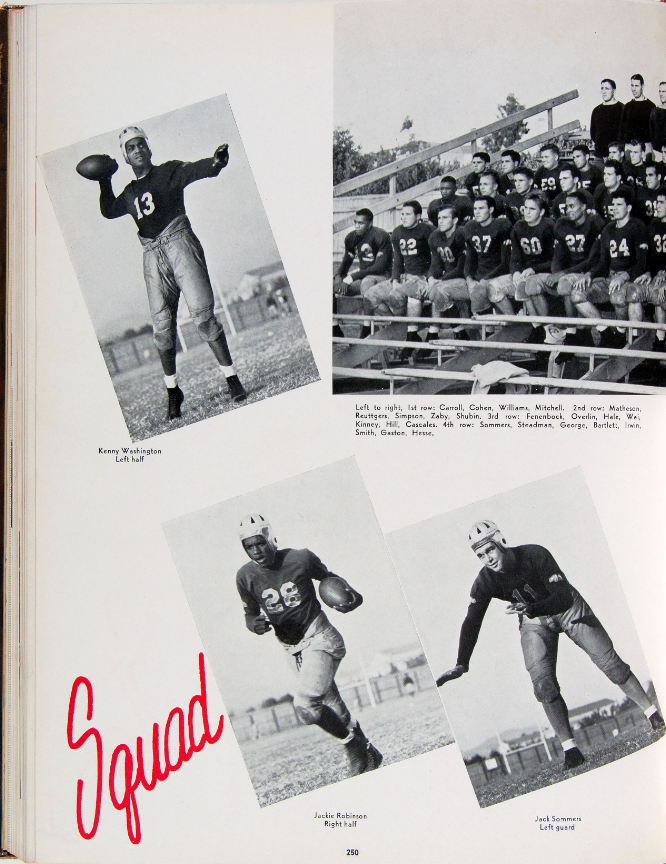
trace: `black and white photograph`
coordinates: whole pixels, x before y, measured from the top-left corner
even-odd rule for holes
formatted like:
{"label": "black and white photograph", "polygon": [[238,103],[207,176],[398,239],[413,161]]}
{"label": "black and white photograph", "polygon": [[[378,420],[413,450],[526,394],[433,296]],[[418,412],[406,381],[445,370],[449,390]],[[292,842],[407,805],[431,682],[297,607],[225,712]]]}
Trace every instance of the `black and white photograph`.
{"label": "black and white photograph", "polygon": [[166,538],[260,806],[264,806],[431,751],[452,742],[448,722],[355,460],[345,460],[260,489],[164,524]]}
{"label": "black and white photograph", "polygon": [[618,577],[582,471],[575,468],[389,534],[388,542],[480,806],[485,807],[585,773],[648,746],[664,736],[664,720]]}
{"label": "black and white photograph", "polygon": [[40,159],[47,187],[83,294],[99,345],[132,441],[145,439],[316,381],[318,374],[285,269],[278,250],[227,97],[221,96],[145,120],[132,121],[123,127],[44,155]]}
{"label": "black and white photograph", "polygon": [[[659,4],[640,4],[640,14],[627,3],[536,5],[520,0],[499,4],[478,0],[463,8],[453,2],[397,4],[341,4],[335,10],[333,173],[333,393],[456,394],[482,393],[657,394],[666,383],[666,175],[666,90]],[[626,38],[636,30],[636,14],[641,18],[640,38]]]}

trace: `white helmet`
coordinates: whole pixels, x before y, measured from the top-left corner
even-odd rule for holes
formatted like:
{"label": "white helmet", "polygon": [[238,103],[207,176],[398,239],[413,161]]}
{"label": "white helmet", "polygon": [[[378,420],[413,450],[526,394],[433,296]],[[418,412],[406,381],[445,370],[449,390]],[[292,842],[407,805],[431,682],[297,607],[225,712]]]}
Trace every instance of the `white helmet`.
{"label": "white helmet", "polygon": [[239,528],[239,536],[242,541],[254,537],[262,536],[268,544],[277,552],[277,542],[271,524],[261,515],[257,513],[251,513],[242,517]]}
{"label": "white helmet", "polygon": [[475,551],[486,542],[491,541],[498,545],[507,546],[507,543],[502,533],[496,523],[491,520],[482,520],[474,523],[469,532],[468,539],[472,549]]}
{"label": "white helmet", "polygon": [[119,145],[125,161],[129,164],[129,160],[126,151],[126,144],[131,140],[137,138],[142,138],[149,147],[149,143],[146,134],[142,128],[135,125],[125,127],[119,134]]}

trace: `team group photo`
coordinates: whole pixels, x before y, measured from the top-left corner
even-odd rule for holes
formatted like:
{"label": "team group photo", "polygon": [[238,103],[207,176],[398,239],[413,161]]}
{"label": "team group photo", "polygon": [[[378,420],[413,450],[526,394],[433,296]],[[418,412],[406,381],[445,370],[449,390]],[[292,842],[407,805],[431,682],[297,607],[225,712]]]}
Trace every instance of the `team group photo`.
{"label": "team group photo", "polygon": [[41,157],[42,169],[118,403],[133,442],[251,404],[317,380],[318,373],[286,273],[227,98],[222,96],[156,117],[138,121]]}
{"label": "team group photo", "polygon": [[[456,42],[445,57],[448,64],[460,55],[455,77],[442,68],[443,92],[427,103],[406,55],[401,70],[394,70],[369,46],[368,89],[401,87],[392,105],[396,114],[391,128],[383,106],[362,108],[354,81],[354,49],[361,38],[363,14],[355,32],[349,16],[338,12],[336,126],[334,133],[333,390],[339,392],[466,393],[482,377],[492,392],[629,393],[658,393],[666,380],[666,80],[658,66],[656,44],[626,49],[621,62],[622,72],[596,48],[586,67],[576,53],[586,41],[585,14],[570,44],[548,43],[539,30],[524,52],[526,67],[534,63],[534,76],[528,80],[521,65],[484,77]],[[510,14],[498,26],[498,40],[509,39]],[[490,90],[496,95],[496,111],[486,109]],[[423,15],[438,16],[434,8],[421,3]],[[467,78],[483,87],[460,90]]]}

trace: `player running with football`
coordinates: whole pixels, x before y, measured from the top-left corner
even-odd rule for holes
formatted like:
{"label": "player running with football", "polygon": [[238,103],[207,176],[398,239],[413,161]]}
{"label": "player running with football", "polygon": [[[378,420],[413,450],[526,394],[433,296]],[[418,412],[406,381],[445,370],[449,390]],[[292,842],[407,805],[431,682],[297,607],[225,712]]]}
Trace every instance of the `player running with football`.
{"label": "player running with football", "polygon": [[325,603],[341,613],[348,613],[362,604],[364,598],[343,579],[330,572],[309,549],[279,549],[270,523],[259,514],[251,513],[241,519],[239,534],[244,548],[251,561],[242,566],[236,576],[237,589],[243,603],[246,625],[251,632],[261,636],[273,628],[278,643],[293,659],[297,682],[294,707],[301,722],[307,725],[315,724],[341,742],[344,747],[352,776],[375,769],[382,763],[383,756],[368,740],[345,704],[335,682],[337,669],[346,652],[342,636],[329,621],[317,597],[313,580],[320,582],[319,592]]}
{"label": "player running with football", "polygon": [[470,660],[490,601],[495,598],[508,602],[506,614],[517,615],[524,661],[531,678],[535,694],[563,748],[565,769],[573,769],[586,762],[575,742],[566,704],[561,694],[556,675],[557,648],[560,633],[564,633],[587,654],[599,669],[641,708],[654,731],[664,730],[664,721],[631,669],[617,654],[610,638],[586,601],[569,582],[549,551],[541,546],[534,544],[509,547],[498,526],[489,519],[473,524],[467,540],[483,566],[472,586],[468,611],[461,628],[457,664],[437,679],[437,687],[468,672]]}
{"label": "player running with football", "polygon": [[168,420],[180,417],[184,395],[178,384],[176,369],[176,332],[178,303],[182,292],[201,337],[210,347],[224,375],[229,392],[235,402],[246,400],[246,393],[236,373],[222,326],[214,314],[214,297],[203,250],[191,227],[185,208],[184,191],[186,186],[200,179],[216,177],[229,162],[228,144],[220,145],[212,156],[191,163],[173,160],[157,165],[152,164],[152,154],[145,131],[137,126],[127,126],[119,135],[120,151],[136,176],[116,198],[113,191],[111,177],[118,167],[116,161],[109,156],[107,171],[100,178],[100,211],[107,220],[129,215],[135,220],[143,250],[143,269],[153,327],[154,340],[161,363],[168,395]]}

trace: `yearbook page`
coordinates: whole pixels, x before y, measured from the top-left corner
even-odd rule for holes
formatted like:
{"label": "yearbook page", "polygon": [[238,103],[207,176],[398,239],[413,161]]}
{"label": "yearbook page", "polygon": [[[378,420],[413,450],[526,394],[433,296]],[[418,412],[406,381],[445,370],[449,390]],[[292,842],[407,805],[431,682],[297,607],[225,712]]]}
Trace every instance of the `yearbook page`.
{"label": "yearbook page", "polygon": [[[386,191],[363,193],[331,217],[331,147],[346,132],[350,160],[415,141],[444,142],[491,124],[510,93],[527,106],[578,90],[549,120],[529,120],[525,141],[577,120],[587,130],[602,78],[614,79],[618,101],[632,100],[632,76],[641,73],[645,94],[659,107],[664,14],[659,4],[562,4],[545,10],[517,0],[498,5],[482,0],[464,9],[453,3],[104,4],[39,6],[25,13],[34,24],[31,130],[35,217],[26,290],[34,296],[35,328],[28,349],[35,373],[34,495],[29,654],[20,680],[29,704],[18,816],[26,839],[9,851],[37,863],[173,862],[345,861],[557,862],[567,855],[608,862],[659,862],[664,856],[664,586],[662,546],[665,470],[659,447],[666,421],[658,374],[645,391],[554,393],[427,391],[406,395],[371,382],[382,359],[353,360],[342,387],[331,350],[331,272],[339,277],[349,232],[381,208]],[[469,146],[422,191],[423,220],[443,174],[471,171]],[[639,323],[660,340],[657,294]],[[355,319],[341,320],[344,339],[355,339],[367,307]],[[345,287],[339,315],[358,302]]]}

